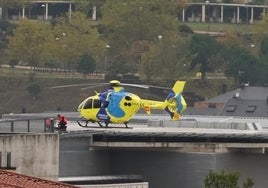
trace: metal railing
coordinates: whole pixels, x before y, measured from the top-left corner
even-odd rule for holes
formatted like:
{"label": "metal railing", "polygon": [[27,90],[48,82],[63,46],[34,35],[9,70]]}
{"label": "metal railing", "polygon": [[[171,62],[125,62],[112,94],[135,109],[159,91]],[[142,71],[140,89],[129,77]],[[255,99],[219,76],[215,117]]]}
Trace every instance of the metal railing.
{"label": "metal railing", "polygon": [[40,133],[52,133],[55,131],[54,126],[55,122],[54,119],[49,118],[43,119],[39,118],[41,119],[30,119],[16,120],[12,119],[8,120],[0,120],[0,133],[20,133],[24,132],[31,133],[29,132]]}

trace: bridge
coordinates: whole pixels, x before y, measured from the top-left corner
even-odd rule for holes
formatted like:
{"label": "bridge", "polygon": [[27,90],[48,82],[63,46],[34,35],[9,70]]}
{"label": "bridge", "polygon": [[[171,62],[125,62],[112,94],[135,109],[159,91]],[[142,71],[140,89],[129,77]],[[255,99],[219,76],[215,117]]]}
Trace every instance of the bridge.
{"label": "bridge", "polygon": [[[171,121],[169,116],[162,114],[156,114],[151,116],[142,114],[137,114],[130,122],[130,128],[124,128],[124,125],[119,125],[110,124],[108,128],[101,128],[96,124],[90,123],[88,128],[79,127],[76,121],[80,119],[78,113],[65,112],[64,114],[69,120],[67,131],[60,134],[60,139],[71,138],[78,138],[83,137],[89,139],[89,148],[155,148],[175,150],[181,152],[202,152],[209,153],[213,152],[218,153],[233,151],[247,151],[264,153],[268,145],[268,119],[264,118],[250,118],[236,117],[214,116],[183,116],[180,121]],[[0,125],[6,123],[5,129],[1,126],[1,131],[5,130],[13,132],[23,131],[21,126],[23,121],[28,126],[24,126],[24,132],[54,132],[53,128],[46,125],[46,121],[52,117],[56,117],[57,113],[42,113],[38,114],[5,114]]]}
{"label": "bridge", "polygon": [[[163,187],[202,187],[204,178],[208,173],[208,169],[214,169],[237,170],[241,172],[242,177],[252,177],[257,188],[266,186],[266,171],[268,167],[266,149],[268,146],[268,118],[255,118],[203,116],[182,116],[181,120],[176,122],[170,121],[168,116],[162,114],[158,114],[151,116],[140,114],[134,117],[127,128],[123,125],[112,125],[108,128],[101,128],[94,124],[90,124],[90,128],[85,128],[79,127],[75,121],[79,118],[77,113],[66,113],[62,113],[69,119],[68,131],[59,133],[59,179],[66,181],[70,181],[74,178],[85,177],[97,178],[117,177],[120,175],[134,175],[142,176],[141,179],[149,183],[150,187],[158,188]],[[51,131],[46,129],[45,120],[52,117],[56,117],[57,113],[42,113],[38,114],[12,114],[4,115],[0,124],[0,130],[25,132],[33,130],[42,132]],[[4,129],[13,125],[13,129],[10,128]]]}

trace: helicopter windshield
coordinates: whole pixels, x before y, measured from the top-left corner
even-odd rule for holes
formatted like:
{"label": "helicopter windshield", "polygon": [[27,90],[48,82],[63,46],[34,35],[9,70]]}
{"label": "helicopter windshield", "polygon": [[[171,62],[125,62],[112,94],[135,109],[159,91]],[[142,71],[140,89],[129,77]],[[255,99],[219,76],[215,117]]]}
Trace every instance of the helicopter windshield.
{"label": "helicopter windshield", "polygon": [[92,107],[92,99],[88,99],[85,103],[84,107],[82,108],[85,109],[91,109]]}
{"label": "helicopter windshield", "polygon": [[83,109],[99,108],[101,107],[101,101],[98,99],[89,99],[85,102],[85,106],[84,104]]}

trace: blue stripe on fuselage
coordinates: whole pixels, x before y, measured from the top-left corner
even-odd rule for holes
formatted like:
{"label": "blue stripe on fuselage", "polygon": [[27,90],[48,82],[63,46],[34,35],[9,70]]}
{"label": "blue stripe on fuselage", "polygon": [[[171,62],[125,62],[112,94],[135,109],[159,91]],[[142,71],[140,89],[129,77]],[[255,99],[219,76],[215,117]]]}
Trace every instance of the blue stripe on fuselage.
{"label": "blue stripe on fuselage", "polygon": [[125,116],[125,112],[120,108],[120,102],[123,98],[125,96],[123,92],[121,93],[122,92],[118,92],[116,93],[111,93],[109,97],[109,104],[107,108],[108,112],[113,116],[117,118],[121,118],[121,117]]}

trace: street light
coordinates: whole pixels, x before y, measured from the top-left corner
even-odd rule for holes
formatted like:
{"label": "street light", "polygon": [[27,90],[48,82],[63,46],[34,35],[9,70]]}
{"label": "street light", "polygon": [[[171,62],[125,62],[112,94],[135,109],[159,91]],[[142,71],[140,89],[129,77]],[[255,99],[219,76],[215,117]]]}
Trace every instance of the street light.
{"label": "street light", "polygon": [[162,46],[162,41],[161,41],[163,37],[161,36],[163,35],[158,35],[159,45],[160,61],[160,65],[161,64],[163,63],[163,59]]}
{"label": "street light", "polygon": [[105,55],[104,69],[106,75],[107,68],[108,54],[108,50],[111,48],[109,44],[106,44]]}
{"label": "street light", "polygon": [[44,8],[43,20],[45,20],[46,16],[46,5],[44,4],[42,4],[41,7]]}

